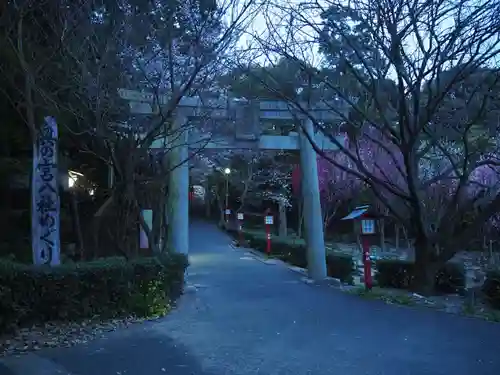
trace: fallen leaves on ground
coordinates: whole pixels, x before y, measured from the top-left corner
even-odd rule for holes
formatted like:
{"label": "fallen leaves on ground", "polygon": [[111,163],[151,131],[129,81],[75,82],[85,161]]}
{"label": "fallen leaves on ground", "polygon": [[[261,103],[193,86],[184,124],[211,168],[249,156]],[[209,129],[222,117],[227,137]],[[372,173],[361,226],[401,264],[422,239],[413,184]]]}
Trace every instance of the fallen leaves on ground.
{"label": "fallen leaves on ground", "polygon": [[343,285],[340,289],[350,294],[358,295],[370,299],[376,299],[381,300],[389,304],[405,305],[410,306],[421,306],[431,308],[453,314],[466,315],[492,321],[500,322],[500,311],[492,309],[483,301],[476,301],[474,306],[468,306],[465,298],[458,295],[447,295],[426,297],[418,294],[402,290],[389,288],[382,288],[374,287],[371,292],[366,292],[363,286],[358,285],[354,286]]}
{"label": "fallen leaves on ground", "polygon": [[0,356],[3,356],[39,350],[43,348],[63,347],[67,347],[86,342],[103,336],[107,333],[115,331],[121,328],[126,328],[136,323],[142,322],[145,320],[131,317],[126,318],[107,320],[88,320],[81,322],[70,323],[54,322],[37,325],[27,328],[22,328],[10,335],[5,335],[0,337]]}

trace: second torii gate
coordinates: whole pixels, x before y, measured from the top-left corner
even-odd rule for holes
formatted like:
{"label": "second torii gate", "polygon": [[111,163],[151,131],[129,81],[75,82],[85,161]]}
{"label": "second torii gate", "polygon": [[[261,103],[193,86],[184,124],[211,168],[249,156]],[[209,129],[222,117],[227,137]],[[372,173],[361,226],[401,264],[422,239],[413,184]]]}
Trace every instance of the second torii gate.
{"label": "second torii gate", "polygon": [[[304,203],[304,214],[307,246],[308,274],[314,280],[324,279],[327,274],[323,227],[319,189],[316,152],[303,132],[307,132],[322,150],[336,150],[337,146],[320,132],[315,135],[312,120],[292,108],[284,101],[271,101],[211,100],[202,100],[196,97],[183,97],[178,105],[173,130],[179,132],[169,146],[174,146],[169,156],[171,165],[179,165],[170,173],[168,202],[172,219],[169,224],[169,248],[187,255],[189,246],[189,169],[187,161],[189,157],[189,148],[228,149],[299,150],[302,175],[302,196]],[[191,118],[203,117],[208,114],[211,118],[224,120],[236,119],[235,137],[213,137],[188,131],[184,124]],[[149,115],[158,111],[158,107],[167,103],[170,98],[132,90],[120,89],[119,94],[121,98],[129,101],[131,113]],[[299,119],[303,122],[298,133],[292,131],[288,136],[260,135],[260,120]],[[308,114],[317,120],[334,121],[340,119],[339,115],[331,110],[333,105],[340,111],[347,108],[343,101],[339,100],[315,106]],[[153,142],[151,148],[165,148],[165,139],[158,139]]]}

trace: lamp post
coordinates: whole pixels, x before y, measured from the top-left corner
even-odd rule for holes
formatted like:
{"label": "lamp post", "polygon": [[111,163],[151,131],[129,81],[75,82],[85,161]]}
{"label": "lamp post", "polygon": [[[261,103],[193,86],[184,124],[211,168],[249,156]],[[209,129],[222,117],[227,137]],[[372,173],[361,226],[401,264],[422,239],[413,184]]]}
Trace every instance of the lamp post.
{"label": "lamp post", "polygon": [[224,169],[225,183],[225,218],[226,224],[227,226],[229,215],[229,206],[228,208],[229,193],[228,188],[229,190],[229,176],[231,172],[230,168],[226,168]]}
{"label": "lamp post", "polygon": [[360,223],[362,250],[362,258],[364,279],[365,289],[369,291],[373,287],[371,265],[372,259],[370,253],[370,245],[369,238],[375,234],[376,228],[374,215],[369,213],[369,205],[357,206],[350,214],[340,220],[356,220],[357,223]]}

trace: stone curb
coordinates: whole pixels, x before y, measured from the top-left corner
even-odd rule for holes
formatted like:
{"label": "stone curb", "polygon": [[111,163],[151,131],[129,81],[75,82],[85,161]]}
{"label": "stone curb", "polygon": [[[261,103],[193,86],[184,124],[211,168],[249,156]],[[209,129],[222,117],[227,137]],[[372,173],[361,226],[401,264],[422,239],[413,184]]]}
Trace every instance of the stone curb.
{"label": "stone curb", "polygon": [[278,259],[264,259],[261,254],[252,249],[248,248],[235,246],[232,242],[230,245],[233,250],[242,250],[247,253],[253,256],[257,260],[267,265],[280,265],[285,267],[293,272],[301,274],[303,277],[300,279],[304,282],[308,284],[321,285],[325,285],[335,287],[341,287],[342,283],[340,279],[329,277],[323,280],[317,281],[310,279],[307,275],[307,270],[303,268],[295,266],[290,265],[285,262]]}
{"label": "stone curb", "polygon": [[264,264],[269,265],[273,265],[278,264],[279,260],[271,259],[266,259],[260,254],[256,251],[253,249],[244,247],[240,247],[233,245],[235,244],[230,244],[230,247],[235,251],[240,250],[248,254],[257,260]]}

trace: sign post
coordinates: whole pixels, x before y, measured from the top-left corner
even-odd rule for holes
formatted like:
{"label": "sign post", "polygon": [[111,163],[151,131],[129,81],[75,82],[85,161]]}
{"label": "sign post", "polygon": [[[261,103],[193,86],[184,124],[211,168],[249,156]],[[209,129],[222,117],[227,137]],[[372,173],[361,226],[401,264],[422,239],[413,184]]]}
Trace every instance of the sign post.
{"label": "sign post", "polygon": [[237,214],[238,224],[238,228],[239,238],[240,244],[244,244],[243,243],[244,238],[243,237],[242,226],[244,218],[244,214],[243,213],[239,213]]}
{"label": "sign post", "polygon": [[57,124],[54,118],[50,117],[45,117],[43,125],[33,146],[32,203],[32,240],[33,262],[36,265],[49,265],[54,266],[60,264],[60,201],[58,181],[59,177],[58,168],[58,131]]}
{"label": "sign post", "polygon": [[265,216],[266,238],[267,244],[266,248],[266,252],[268,256],[271,254],[271,227],[273,224],[273,216],[269,215]]}
{"label": "sign post", "polygon": [[227,208],[225,210],[225,223],[227,228],[229,221],[229,217],[231,213],[231,210]]}
{"label": "sign post", "polygon": [[360,233],[362,248],[362,255],[363,269],[365,289],[369,291],[372,289],[373,284],[371,272],[370,242],[369,237],[375,234],[376,230],[375,221],[375,216],[367,211],[371,208],[367,205],[357,207],[348,215],[341,219],[344,220],[353,220],[360,224]]}
{"label": "sign post", "polygon": [[361,239],[363,250],[364,281],[366,290],[371,290],[373,285],[372,280],[371,270],[370,247],[368,236],[375,234],[375,220],[371,218],[361,218]]}

